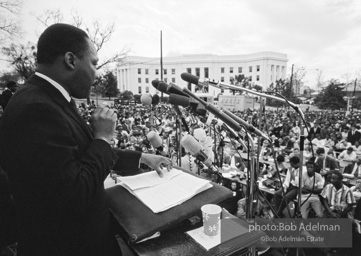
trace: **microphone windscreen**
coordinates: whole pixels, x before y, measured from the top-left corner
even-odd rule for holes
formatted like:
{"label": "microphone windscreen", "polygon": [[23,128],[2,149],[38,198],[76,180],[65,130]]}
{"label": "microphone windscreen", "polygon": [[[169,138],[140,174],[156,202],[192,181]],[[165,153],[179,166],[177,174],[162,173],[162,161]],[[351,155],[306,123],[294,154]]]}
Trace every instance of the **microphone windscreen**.
{"label": "microphone windscreen", "polygon": [[195,128],[193,132],[194,138],[196,138],[199,142],[204,143],[206,142],[207,138],[207,136],[205,130],[202,128]]}
{"label": "microphone windscreen", "polygon": [[152,102],[151,103],[152,105],[156,105],[159,104],[160,100],[160,99],[159,95],[155,94],[154,94],[152,98]]}
{"label": "microphone windscreen", "polygon": [[181,77],[184,81],[197,85],[198,85],[199,79],[199,77],[193,75],[188,73],[183,73],[182,72]]}
{"label": "microphone windscreen", "polygon": [[158,86],[160,81],[158,80],[153,80],[152,83],[153,87],[157,89],[158,89]]}
{"label": "microphone windscreen", "polygon": [[160,81],[162,82],[159,82],[157,89],[162,92],[168,94],[169,94],[168,89],[169,85],[164,82]]}
{"label": "microphone windscreen", "polygon": [[142,104],[148,106],[146,105],[151,105],[152,103],[152,96],[149,94],[142,94],[141,97],[141,99],[140,99],[142,103]]}
{"label": "microphone windscreen", "polygon": [[181,140],[181,144],[185,149],[186,151],[191,153],[191,155],[195,155],[199,153],[202,149],[202,147],[200,143],[192,136],[190,134],[186,134]]}
{"label": "microphone windscreen", "polygon": [[174,93],[172,94],[177,94],[182,96],[189,97],[188,95],[184,93],[180,87],[175,84],[171,83],[170,83],[167,91],[168,91],[169,94]]}
{"label": "microphone windscreen", "polygon": [[162,146],[162,140],[158,134],[158,133],[154,131],[150,131],[147,135],[147,138],[150,143],[154,148],[158,148]]}
{"label": "microphone windscreen", "polygon": [[171,104],[175,105],[179,105],[183,107],[188,107],[189,105],[189,97],[187,97],[175,94],[170,94],[169,97],[168,102]]}

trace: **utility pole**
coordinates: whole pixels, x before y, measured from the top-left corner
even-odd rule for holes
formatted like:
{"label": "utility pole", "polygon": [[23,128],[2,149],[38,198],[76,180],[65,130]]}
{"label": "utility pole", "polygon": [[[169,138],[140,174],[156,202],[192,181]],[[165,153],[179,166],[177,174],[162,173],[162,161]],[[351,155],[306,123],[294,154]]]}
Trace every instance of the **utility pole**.
{"label": "utility pole", "polygon": [[292,64],[291,72],[290,83],[290,98],[292,98],[293,94],[292,96],[293,86],[293,74],[294,64]]}
{"label": "utility pole", "polygon": [[[162,31],[160,31],[160,67],[161,77],[161,81],[163,81],[163,61],[162,46]],[[163,92],[161,92],[161,102],[163,102]]]}
{"label": "utility pole", "polygon": [[354,88],[351,104],[351,114],[352,116],[354,102],[356,95],[356,91],[357,79],[356,77],[354,84]]}

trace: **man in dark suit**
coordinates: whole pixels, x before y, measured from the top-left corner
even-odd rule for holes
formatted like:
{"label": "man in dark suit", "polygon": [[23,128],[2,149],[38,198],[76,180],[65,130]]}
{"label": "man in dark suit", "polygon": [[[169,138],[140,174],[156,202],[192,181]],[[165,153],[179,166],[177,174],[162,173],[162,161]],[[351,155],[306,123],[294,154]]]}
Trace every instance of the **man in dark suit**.
{"label": "man in dark suit", "polygon": [[330,182],[329,181],[330,175],[330,171],[337,170],[339,170],[339,164],[338,160],[329,155],[326,155],[325,153],[325,149],[323,148],[318,148],[316,151],[316,157],[315,161],[316,167],[317,165],[320,170],[320,174],[326,179],[326,183]]}
{"label": "man in dark suit", "polygon": [[352,123],[351,128],[348,133],[347,140],[349,142],[353,145],[355,144],[355,142],[360,140],[361,138],[361,134],[357,129],[356,131],[356,126],[357,125],[353,124]]}
{"label": "man in dark suit", "polygon": [[112,151],[110,144],[115,134],[117,115],[112,109],[103,106],[96,109],[91,118],[91,130],[75,109],[72,98],[86,98],[96,77],[97,51],[85,32],[75,27],[64,24],[56,24],[47,28],[38,39],[37,71],[13,97],[4,113],[0,129],[0,164],[8,174],[17,206],[19,231],[18,246],[18,255],[80,255],[122,255],[112,232],[107,200],[103,182],[111,169],[133,171],[138,170],[139,163],[144,163],[154,169],[161,175],[161,166],[170,167],[171,160],[161,156],[151,155],[133,151]]}

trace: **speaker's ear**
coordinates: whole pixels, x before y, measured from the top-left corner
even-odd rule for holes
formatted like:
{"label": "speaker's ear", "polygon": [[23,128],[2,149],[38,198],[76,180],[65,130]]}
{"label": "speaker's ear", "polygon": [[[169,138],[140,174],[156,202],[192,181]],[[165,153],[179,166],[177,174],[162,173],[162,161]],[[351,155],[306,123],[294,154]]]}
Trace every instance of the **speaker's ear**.
{"label": "speaker's ear", "polygon": [[65,64],[68,68],[73,69],[75,68],[75,59],[76,59],[75,55],[71,52],[67,52],[66,54],[65,52],[65,59],[64,57]]}

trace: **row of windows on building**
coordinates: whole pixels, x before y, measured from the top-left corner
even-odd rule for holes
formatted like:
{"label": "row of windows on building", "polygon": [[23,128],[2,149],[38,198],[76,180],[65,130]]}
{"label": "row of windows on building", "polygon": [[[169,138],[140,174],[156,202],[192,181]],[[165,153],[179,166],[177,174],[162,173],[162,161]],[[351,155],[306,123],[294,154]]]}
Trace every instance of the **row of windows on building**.
{"label": "row of windows on building", "polygon": [[[205,67],[204,70],[205,78],[208,78],[209,72],[209,68]],[[195,74],[196,76],[200,76],[200,68],[195,68]],[[243,67],[238,67],[238,73],[241,74],[243,73]],[[230,67],[229,68],[229,73],[234,73],[235,69],[236,68]],[[253,72],[253,66],[249,66],[248,68],[248,72],[251,73]],[[226,68],[222,67],[221,66],[220,71],[221,73],[225,73]],[[145,75],[149,75],[149,69],[144,69]],[[168,74],[168,70],[167,69],[163,69],[164,76]],[[175,75],[176,71],[176,69],[171,69],[171,74],[174,75]],[[259,72],[260,70],[260,65],[257,65],[256,68],[256,72]],[[155,69],[155,75],[159,75],[159,69]],[[187,68],[187,72],[190,73],[192,73],[192,68]],[[138,68],[138,74],[142,74],[142,69],[140,68]]]}
{"label": "row of windows on building", "polygon": [[[171,78],[171,82],[174,83],[176,83],[176,78],[172,77],[174,78]],[[256,81],[260,81],[260,75],[256,75]],[[142,83],[142,78],[140,77],[138,77],[138,83]],[[251,76],[249,76],[248,79],[248,81],[253,81],[253,77]],[[221,77],[220,80],[221,82],[225,82],[225,77]],[[145,78],[145,83],[148,84],[149,82],[149,78]],[[169,79],[165,78],[164,77],[164,81],[167,82],[168,82],[167,80]],[[231,78],[230,81],[231,83]]]}

